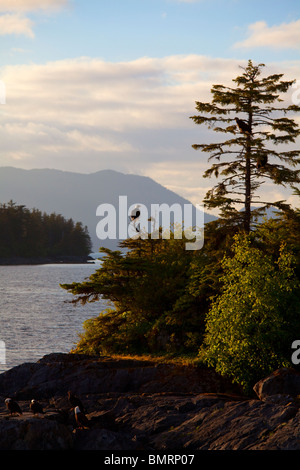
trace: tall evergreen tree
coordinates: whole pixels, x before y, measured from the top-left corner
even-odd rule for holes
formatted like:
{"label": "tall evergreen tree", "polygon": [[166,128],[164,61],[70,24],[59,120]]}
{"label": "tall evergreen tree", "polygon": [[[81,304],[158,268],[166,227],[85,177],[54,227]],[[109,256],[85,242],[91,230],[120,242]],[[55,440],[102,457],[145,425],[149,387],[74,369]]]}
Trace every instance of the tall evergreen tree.
{"label": "tall evergreen tree", "polygon": [[254,65],[250,59],[246,68],[242,68],[244,72],[233,80],[235,87],[229,87],[221,85],[213,85],[211,91],[213,97],[211,103],[196,102],[196,108],[201,115],[190,116],[196,124],[206,124],[215,131],[232,135],[227,140],[208,144],[194,144],[194,148],[210,154],[209,160],[216,160],[209,169],[205,170],[204,177],[221,176],[222,180],[206,193],[204,204],[207,208],[220,208],[221,219],[229,220],[231,224],[241,226],[248,234],[252,221],[268,207],[273,206],[284,210],[290,207],[283,201],[261,201],[257,192],[261,185],[269,179],[276,184],[293,187],[300,181],[299,170],[295,169],[299,161],[300,150],[288,148],[282,148],[282,144],[293,144],[300,133],[299,127],[292,118],[285,117],[287,113],[300,112],[300,107],[293,104],[288,106],[281,104],[283,100],[281,96],[288,91],[294,82],[282,80],[283,74],[275,74],[262,78],[261,73],[264,64]]}

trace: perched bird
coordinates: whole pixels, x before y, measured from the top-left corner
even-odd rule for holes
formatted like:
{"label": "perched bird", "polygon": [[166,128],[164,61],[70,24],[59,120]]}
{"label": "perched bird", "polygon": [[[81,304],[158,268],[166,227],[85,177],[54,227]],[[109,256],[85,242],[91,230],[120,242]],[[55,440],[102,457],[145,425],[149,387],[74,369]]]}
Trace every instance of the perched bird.
{"label": "perched bird", "polygon": [[236,117],[235,120],[239,129],[242,133],[251,134],[251,128],[248,123],[245,122]]}
{"label": "perched bird", "polygon": [[32,399],[30,403],[30,409],[33,413],[34,414],[44,414],[43,408],[41,404],[36,401],[37,400]]}
{"label": "perched bird", "polygon": [[74,410],[76,423],[77,423],[78,427],[82,429],[89,428],[89,421],[85,414],[80,410],[79,406],[76,406]]}
{"label": "perched bird", "polygon": [[68,398],[70,403],[73,408],[77,407],[75,406],[79,407],[80,411],[84,413],[85,412],[85,408],[84,408],[83,404],[79,398],[70,391],[68,391]]}
{"label": "perched bird", "polygon": [[6,400],[5,398],[5,403],[7,408],[10,412],[11,416],[12,415],[15,413],[22,415],[22,411],[18,403],[12,399],[11,398],[7,398]]}
{"label": "perched bird", "polygon": [[268,158],[266,155],[261,155],[263,156],[258,157],[257,162],[257,167],[258,169],[263,168],[265,168],[266,164],[267,164]]}
{"label": "perched bird", "polygon": [[140,216],[140,212],[139,207],[141,206],[137,205],[136,205],[134,209],[131,211],[130,218],[131,220],[134,224],[136,231],[139,232],[140,230],[138,226],[136,224],[137,220]]}
{"label": "perched bird", "polygon": [[139,209],[140,205],[136,205],[134,209],[131,211],[131,215],[130,216],[131,220],[133,220],[137,219],[140,215],[140,211]]}

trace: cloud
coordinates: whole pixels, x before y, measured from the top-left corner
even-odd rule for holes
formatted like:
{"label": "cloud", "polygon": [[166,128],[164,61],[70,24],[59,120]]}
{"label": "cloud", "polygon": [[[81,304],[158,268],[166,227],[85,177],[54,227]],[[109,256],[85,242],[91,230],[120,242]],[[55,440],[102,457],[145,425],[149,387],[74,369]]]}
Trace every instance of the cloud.
{"label": "cloud", "polygon": [[40,10],[49,10],[47,11],[56,10],[62,8],[68,5],[69,0],[0,0],[0,12],[26,12]]}
{"label": "cloud", "polygon": [[0,35],[8,35],[12,34],[19,35],[24,35],[32,38],[34,37],[33,26],[33,21],[24,14],[35,11],[52,12],[64,7],[68,4],[68,0],[0,0],[0,12],[5,13],[5,14],[0,15]]}
{"label": "cloud", "polygon": [[264,47],[284,49],[288,48],[293,49],[300,49],[300,19],[289,23],[284,23],[280,25],[268,26],[265,21],[258,21],[248,26],[248,38],[243,41],[239,42],[234,45],[235,48],[249,48]]}
{"label": "cloud", "polygon": [[24,35],[33,38],[34,34],[32,29],[33,23],[30,19],[25,17],[20,14],[10,13],[0,16],[0,35],[11,35],[9,34]]}
{"label": "cloud", "polygon": [[212,83],[231,83],[231,79],[240,62],[227,59],[216,59],[195,55],[179,55],[160,58],[143,57],[129,62],[108,62],[87,57],[51,62],[43,64],[12,65],[1,68],[1,78],[6,85],[6,105],[0,106],[0,136],[1,146],[0,165],[15,165],[24,168],[43,168],[47,167],[87,173],[107,168],[147,175],[167,186],[182,188],[191,176],[196,179],[187,184],[192,188],[198,188],[201,177],[200,167],[207,159],[190,147],[202,139],[208,140],[207,130],[196,125],[188,118],[195,113],[195,100],[209,100]]}
{"label": "cloud", "polygon": [[[212,181],[202,179],[203,172],[207,166],[207,155],[192,149],[191,144],[212,141],[217,137],[204,126],[196,126],[189,117],[195,113],[195,101],[211,101],[211,84],[222,84],[232,86],[232,79],[240,73],[239,65],[246,66],[246,62],[229,59],[212,58],[199,55],[174,55],[161,58],[144,57],[128,62],[112,62],[86,57],[50,62],[43,64],[11,65],[1,68],[1,78],[6,86],[6,104],[0,106],[0,137],[1,145],[0,166],[12,165],[27,168],[51,168],[88,173],[108,168],[129,173],[144,174],[195,202],[201,202]],[[265,68],[267,74],[282,72],[288,80],[299,76],[299,61]]]}
{"label": "cloud", "polygon": [[83,58],[64,60],[42,64],[8,66],[3,69],[2,78],[6,82],[8,107],[17,118],[26,122],[32,120],[32,110],[36,109],[38,118],[44,122],[70,126],[80,126],[84,123],[91,127],[98,127],[115,132],[125,132],[135,129],[150,129],[173,128],[177,126],[190,126],[190,120],[183,124],[188,112],[193,112],[194,101],[209,93],[211,84],[215,80],[223,82],[231,79],[233,62],[237,69],[238,63],[224,59],[211,59],[201,56],[192,55],[188,56],[171,56],[160,59],[144,57],[130,62],[111,63],[99,59]]}

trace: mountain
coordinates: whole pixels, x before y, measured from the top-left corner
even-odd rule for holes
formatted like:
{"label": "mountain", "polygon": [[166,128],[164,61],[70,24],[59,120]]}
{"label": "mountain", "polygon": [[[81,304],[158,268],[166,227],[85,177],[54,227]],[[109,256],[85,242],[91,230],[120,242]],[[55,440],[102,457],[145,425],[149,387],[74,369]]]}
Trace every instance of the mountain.
{"label": "mountain", "polygon": [[[97,206],[104,204],[112,204],[118,211],[119,205],[119,196],[126,196],[127,207],[136,204],[144,204],[148,209],[150,214],[150,204],[160,204],[164,203],[170,206],[175,203],[179,204],[183,208],[185,203],[191,205],[189,201],[172,192],[148,177],[130,174],[125,174],[111,170],[104,170],[89,174],[85,174],[49,169],[37,169],[27,170],[10,167],[0,167],[0,203],[6,203],[11,200],[17,204],[21,204],[30,209],[35,208],[47,213],[55,212],[62,215],[66,218],[71,218],[76,222],[81,222],[88,227],[89,232],[93,245],[93,250],[97,253],[101,245],[115,250],[118,245],[118,240],[106,239],[99,239],[96,234],[96,228],[100,218],[96,214]],[[213,215],[205,214],[204,219],[205,223],[215,219]],[[126,212],[126,224],[129,219]]]}

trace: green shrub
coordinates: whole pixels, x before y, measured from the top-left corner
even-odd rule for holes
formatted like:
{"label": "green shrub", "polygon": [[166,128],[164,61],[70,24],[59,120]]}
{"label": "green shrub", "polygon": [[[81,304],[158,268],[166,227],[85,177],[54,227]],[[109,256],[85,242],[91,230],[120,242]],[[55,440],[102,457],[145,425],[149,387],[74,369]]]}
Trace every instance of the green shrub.
{"label": "green shrub", "polygon": [[245,391],[249,391],[256,381],[267,375],[273,370],[281,366],[290,365],[291,345],[300,326],[300,317],[299,282],[294,274],[292,255],[282,246],[278,260],[274,261],[271,256],[252,246],[250,237],[236,236],[235,241],[233,258],[225,257],[223,261],[224,274],[221,279],[223,286],[220,293],[214,300],[206,318],[206,331],[203,345],[200,349],[200,356],[208,365],[215,367],[216,371],[242,385]]}

